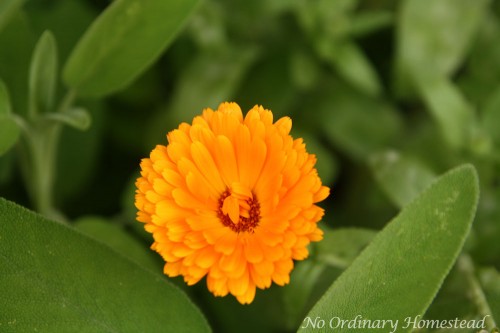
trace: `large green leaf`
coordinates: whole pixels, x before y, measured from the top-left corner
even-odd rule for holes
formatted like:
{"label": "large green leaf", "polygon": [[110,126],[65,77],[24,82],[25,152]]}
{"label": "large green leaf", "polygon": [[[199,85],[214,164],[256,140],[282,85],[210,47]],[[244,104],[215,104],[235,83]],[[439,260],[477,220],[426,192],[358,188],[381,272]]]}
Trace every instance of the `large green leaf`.
{"label": "large green leaf", "polygon": [[92,96],[102,96],[113,92],[125,86],[138,76],[142,71],[158,58],[161,53],[173,39],[197,4],[199,0],[119,0],[113,2],[94,22],[81,39],[70,56],[64,70],[64,79],[67,84],[78,91],[81,95]]}
{"label": "large green leaf", "polygon": [[[393,320],[394,325],[398,320],[398,332],[411,332],[413,327],[406,327],[405,318],[413,318],[424,313],[439,289],[460,251],[471,226],[478,199],[478,180],[474,167],[467,165],[455,169],[442,176],[418,197],[404,208],[373,240],[363,252],[335,282],[308,314],[301,326],[301,331],[313,331],[312,324],[324,320],[327,326],[331,318],[350,320],[355,319],[358,315],[367,320]],[[383,329],[371,328],[369,332],[388,332],[389,323]],[[347,325],[343,328],[337,327],[336,332],[349,332]],[[331,321],[335,326],[338,320]]]}
{"label": "large green leaf", "polygon": [[148,272],[107,247],[67,227],[46,219],[0,198],[0,293],[2,297],[0,304],[0,325],[2,332],[25,332],[29,331],[50,332],[209,332],[210,328],[199,311],[184,294],[160,276]]}

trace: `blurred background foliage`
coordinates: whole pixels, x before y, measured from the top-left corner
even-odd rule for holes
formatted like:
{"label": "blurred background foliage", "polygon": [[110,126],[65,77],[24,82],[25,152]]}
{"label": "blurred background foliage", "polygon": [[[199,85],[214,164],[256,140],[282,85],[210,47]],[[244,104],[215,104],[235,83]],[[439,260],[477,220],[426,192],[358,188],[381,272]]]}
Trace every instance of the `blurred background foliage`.
{"label": "blurred background foliage", "polygon": [[[257,103],[272,110],[276,118],[289,115],[293,121],[293,136],[304,137],[308,150],[318,156],[317,168],[324,183],[332,188],[331,196],[321,205],[327,210],[322,224],[331,228],[348,227],[363,228],[356,241],[334,249],[346,262],[328,265],[328,260],[307,261],[296,266],[290,286],[259,292],[252,306],[238,307],[233,299],[215,299],[201,286],[189,289],[180,284],[202,308],[215,331],[265,331],[294,330],[317,299],[359,251],[398,211],[438,175],[465,161],[474,164],[480,175],[481,196],[477,215],[467,247],[476,265],[489,268],[484,275],[486,280],[500,268],[500,0],[337,0],[258,0],[252,1],[204,0],[165,53],[126,88],[102,98],[80,97],[77,102],[91,112],[92,124],[86,132],[64,127],[58,150],[54,194],[56,207],[81,230],[105,240],[151,269],[161,270],[161,261],[146,250],[151,241],[135,218],[133,195],[140,159],[147,156],[155,145],[166,143],[165,134],[183,121],[189,121],[206,107],[216,108],[221,101],[236,101],[245,111]],[[34,47],[44,30],[50,30],[56,39],[60,63],[64,63],[79,39],[90,24],[110,2],[97,0],[39,0],[35,1],[4,1],[0,6],[0,76],[8,88],[13,111],[21,115],[27,112],[28,70]],[[430,316],[474,317],[470,302],[459,302],[466,297],[460,287],[458,267],[450,275],[429,312]],[[32,208],[24,185],[15,149],[0,157],[0,196]],[[65,89],[59,80],[57,90],[58,101],[64,96]],[[342,244],[342,237],[327,232],[327,238]],[[133,241],[142,246],[129,246]]]}

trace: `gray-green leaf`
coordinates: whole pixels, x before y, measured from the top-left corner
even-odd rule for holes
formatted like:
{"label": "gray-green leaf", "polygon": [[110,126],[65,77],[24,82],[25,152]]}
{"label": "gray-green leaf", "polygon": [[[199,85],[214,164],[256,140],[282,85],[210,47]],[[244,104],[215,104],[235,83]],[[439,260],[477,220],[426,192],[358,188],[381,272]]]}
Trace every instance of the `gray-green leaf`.
{"label": "gray-green leaf", "polygon": [[29,331],[50,332],[209,332],[210,328],[200,312],[183,293],[160,276],[149,272],[103,245],[63,225],[46,219],[8,201],[0,198],[0,292],[2,299],[0,306],[0,325],[2,332],[25,332]]}
{"label": "gray-green leaf", "polygon": [[[355,319],[358,314],[367,320],[391,320],[398,325],[397,332],[409,332],[413,330],[412,326],[407,327],[405,320],[423,314],[433,299],[460,252],[471,226],[477,205],[479,192],[476,170],[468,164],[452,170],[441,177],[418,197],[404,208],[373,240],[363,252],[335,282],[308,314],[299,331],[313,331],[312,326],[316,318],[325,320],[325,325],[329,324],[330,319],[336,317],[347,320]],[[371,328],[369,332],[387,332],[390,323],[386,322],[384,329]],[[336,332],[351,332],[346,326],[337,328]]]}
{"label": "gray-green leaf", "polygon": [[70,56],[65,66],[63,76],[67,85],[77,90],[80,95],[97,97],[109,94],[127,85],[133,80],[158,58],[162,51],[169,45],[180,30],[189,15],[200,0],[120,0],[112,3],[93,23],[80,40]]}

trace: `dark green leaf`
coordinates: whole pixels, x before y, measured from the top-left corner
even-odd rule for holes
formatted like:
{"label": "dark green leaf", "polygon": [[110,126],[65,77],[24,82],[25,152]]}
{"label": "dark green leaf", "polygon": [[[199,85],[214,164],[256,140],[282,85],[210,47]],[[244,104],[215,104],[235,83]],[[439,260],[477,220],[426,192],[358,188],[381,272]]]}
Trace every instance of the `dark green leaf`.
{"label": "dark green leaf", "polygon": [[406,156],[402,156],[398,151],[387,151],[374,155],[371,159],[370,164],[376,179],[378,183],[394,204],[400,208],[404,206],[412,200],[435,179],[435,174],[428,168],[417,160]]}
{"label": "dark green leaf", "polygon": [[25,332],[29,331],[50,332],[205,332],[211,331],[202,315],[183,293],[158,275],[150,273],[103,245],[69,228],[28,211],[1,198],[0,204],[0,291],[2,295],[0,322],[3,332]]}
{"label": "dark green leaf", "polygon": [[339,268],[344,269],[348,267],[351,263],[371,241],[376,234],[376,231],[367,229],[357,228],[342,228],[338,229],[330,229],[324,230],[324,239],[316,245],[317,260],[323,263]]}
{"label": "dark green leaf", "polygon": [[500,43],[496,43],[500,38],[500,22],[497,14],[490,9],[483,18],[474,40],[471,44],[471,51],[467,58],[466,69],[464,73],[458,77],[462,90],[467,93],[468,98],[476,105],[482,105],[493,94],[495,89],[500,85],[500,63],[498,60],[500,57]]}
{"label": "dark green leaf", "polygon": [[[444,281],[443,284],[435,298],[425,314],[424,319],[429,320],[448,320],[452,318],[458,318],[463,319],[476,317],[477,309],[475,305],[470,298],[470,288],[467,288],[468,284],[466,276],[458,269],[457,265],[455,265]],[[436,330],[431,329],[422,331],[425,331],[446,333],[441,330],[437,329]]]}
{"label": "dark green leaf", "polygon": [[1,79],[0,82],[0,117],[4,117],[10,115],[12,111],[9,96],[6,85],[5,84]]}
{"label": "dark green leaf", "polygon": [[[306,146],[308,153],[316,155],[317,161],[315,166],[318,170],[318,174],[322,180],[323,184],[331,184],[337,176],[339,169],[339,163],[335,155],[330,151],[318,140],[317,136],[313,135],[312,131],[308,131],[299,129],[297,130],[292,130],[292,135],[296,138],[302,138]],[[300,122],[294,123],[294,126],[301,126]]]}
{"label": "dark green leaf", "polygon": [[10,89],[10,96],[12,107],[16,114],[23,115],[27,115],[28,103],[28,88],[27,79],[29,76],[29,66],[35,40],[26,17],[18,12],[0,34],[0,77]]}
{"label": "dark green leaf", "polygon": [[45,31],[40,38],[35,48],[32,59],[30,68],[29,87],[30,112],[33,116],[34,114],[51,112],[52,110],[56,87],[57,69],[58,64],[56,42],[53,35],[50,31]]}
{"label": "dark green leaf", "polygon": [[[94,101],[88,101],[83,105],[91,114],[92,125],[85,131],[79,131],[67,126],[63,126],[59,143],[57,165],[57,176],[54,191],[56,198],[56,202],[74,202],[74,195],[86,190],[89,186],[93,186],[91,180],[95,175],[97,162],[102,158],[101,151],[104,149],[102,140],[105,133],[105,121],[106,113],[102,102]],[[77,204],[80,208],[81,213],[89,211],[81,205]],[[106,127],[108,132],[111,127]]]}
{"label": "dark green leaf", "polygon": [[91,2],[85,1],[28,1],[24,9],[30,20],[30,28],[38,35],[49,29],[56,39],[59,58],[62,64],[66,58],[67,59],[71,51],[87,28],[98,15],[98,10]]}
{"label": "dark green leaf", "polygon": [[129,234],[123,227],[101,217],[96,217],[91,216],[80,218],[74,222],[74,227],[78,230],[104,243],[119,253],[123,254],[137,263],[153,272],[157,272],[162,270],[161,260],[154,260],[160,258],[157,254],[150,250],[145,244]]}
{"label": "dark green leaf", "polygon": [[376,72],[372,65],[363,52],[354,42],[344,42],[335,49],[333,54],[329,57],[336,69],[343,78],[368,96],[376,96],[380,94],[382,89]]}
{"label": "dark green leaf", "polygon": [[490,136],[500,151],[500,86],[498,86],[492,95],[487,101],[481,114],[481,122],[483,126]]}
{"label": "dark green leaf", "polygon": [[22,6],[24,2],[24,0],[3,0],[0,4],[0,31],[1,31],[3,27],[7,24],[10,19]]}
{"label": "dark green leaf", "polygon": [[176,85],[170,104],[158,114],[156,118],[152,119],[151,126],[148,130],[149,137],[146,141],[148,148],[153,147],[165,138],[165,133],[174,128],[166,128],[169,121],[177,127],[180,122],[186,121],[191,122],[194,117],[202,113],[203,109],[208,107],[217,108],[220,103],[228,100],[238,87],[240,82],[256,55],[256,50],[252,48],[236,48],[232,49],[222,50],[219,54],[203,53],[196,57],[184,70]]}
{"label": "dark green leaf", "polygon": [[387,27],[393,23],[394,17],[393,13],[389,11],[385,10],[380,10],[376,11],[370,11],[362,12],[354,16],[352,19],[351,27],[350,28],[351,34],[357,37],[366,35]]}
{"label": "dark green leaf", "polygon": [[14,119],[11,112],[11,107],[8,92],[6,87],[4,83],[0,79],[0,156],[7,152],[17,141],[19,137],[20,133],[20,129]]}
{"label": "dark green leaf", "polygon": [[[433,299],[460,252],[470,228],[474,216],[479,194],[477,174],[472,166],[468,165],[456,168],[442,176],[417,198],[405,207],[397,217],[393,220],[379,233],[362,253],[334,283],[309,313],[302,325],[308,325],[307,331],[313,331],[311,323],[306,319],[320,318],[328,322],[333,316],[350,321],[360,314],[364,320],[392,320],[398,323],[397,332],[409,332],[413,330],[413,326],[406,327],[405,319],[423,314]],[[373,328],[369,332],[388,332],[389,322],[383,329]],[[337,332],[351,332],[345,327],[336,329]]]}
{"label": "dark green leaf", "polygon": [[291,330],[295,328],[306,313],[306,305],[310,297],[312,292],[325,268],[325,264],[319,263],[313,260],[306,260],[297,264],[291,274],[290,283],[283,288],[282,293],[283,294],[284,310],[286,314],[286,322],[287,328]]}
{"label": "dark green leaf", "polygon": [[484,291],[484,296],[486,297],[487,305],[489,309],[493,319],[497,325],[500,325],[500,273],[494,268],[489,268],[481,271],[479,275],[480,279],[480,283]]}
{"label": "dark green leaf", "polygon": [[123,0],[113,2],[93,23],[76,46],[64,68],[64,79],[67,84],[82,95],[95,97],[109,94],[127,85],[139,75],[158,58],[161,53],[173,40],[194,8],[200,0],[175,0],[171,1],[157,0]]}
{"label": "dark green leaf", "polygon": [[311,109],[317,111],[322,120],[321,125],[328,139],[346,153],[356,159],[362,160],[367,159],[369,155],[382,149],[398,135],[402,126],[400,117],[389,104],[367,96],[342,84],[329,83],[326,91],[316,99],[316,104]]}

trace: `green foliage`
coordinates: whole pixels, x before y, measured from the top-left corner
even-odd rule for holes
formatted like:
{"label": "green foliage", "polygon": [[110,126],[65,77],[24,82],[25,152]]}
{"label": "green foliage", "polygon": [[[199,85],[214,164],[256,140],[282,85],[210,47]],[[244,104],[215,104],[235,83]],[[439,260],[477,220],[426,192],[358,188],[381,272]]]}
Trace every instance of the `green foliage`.
{"label": "green foliage", "polygon": [[[381,318],[397,321],[403,325],[405,318],[422,315],[432,300],[459,253],[471,226],[475,213],[479,192],[477,176],[472,166],[464,166],[453,170],[442,176],[417,198],[404,207],[400,214],[383,229],[363,252],[335,282],[308,314],[306,318],[318,318],[329,319],[333,314],[341,318],[352,319],[359,315],[367,319],[376,320]],[[306,320],[302,326],[312,332],[314,327]],[[398,332],[411,332],[413,327],[406,328],[399,326]],[[346,328],[337,331],[342,332],[350,331]],[[388,331],[373,329],[369,331]]]}
{"label": "green foliage", "polygon": [[3,299],[0,309],[0,320],[3,332],[20,332],[34,330],[49,332],[79,331],[84,332],[135,332],[139,331],[184,332],[209,332],[210,330],[202,315],[184,294],[157,273],[153,274],[101,244],[67,227],[46,219],[1,198],[0,203],[0,248],[2,255],[2,275],[0,279],[0,289]]}
{"label": "green foliage", "polygon": [[160,0],[141,1],[137,0],[114,1],[93,23],[79,42],[69,58],[64,70],[64,77],[67,84],[81,94],[89,96],[102,96],[113,92],[129,83],[154,61],[172,40],[182,24],[198,2],[197,0],[184,1],[180,0],[167,2]]}
{"label": "green foliage", "polygon": [[[404,318],[419,315],[426,320],[480,320],[487,314],[486,331],[500,325],[500,42],[500,0],[408,0],[396,1],[266,0],[244,1],[220,0],[119,0],[103,2],[88,0],[0,0],[0,196],[40,212],[45,219],[2,199],[0,208],[0,332],[46,331],[146,331],[293,332],[305,324],[304,318],[351,318],[398,319],[401,332]],[[230,298],[213,298],[203,281],[190,288],[181,280],[161,276],[163,260],[149,249],[153,239],[135,219],[134,195],[139,163],[156,144],[167,144],[165,135],[184,121],[189,122],[204,109],[232,99],[245,111],[257,104],[273,111],[275,120],[287,115],[293,119],[292,136],[304,138],[307,150],[317,156],[317,169],[323,183],[331,187],[331,196],[322,203],[324,240],[310,245],[310,258],[296,263],[288,286],[257,292],[254,303],[243,307]],[[423,329],[418,332],[444,332],[437,329]],[[169,282],[182,286],[183,293]]]}
{"label": "green foliage", "polygon": [[15,144],[18,139],[20,132],[20,130],[12,115],[10,102],[8,92],[6,87],[4,83],[0,81],[0,145],[0,155],[2,155],[7,151]]}
{"label": "green foliage", "polygon": [[34,50],[30,68],[29,85],[29,98],[30,102],[29,109],[31,115],[34,116],[40,113],[46,113],[53,108],[55,94],[57,71],[57,51],[56,44],[53,34],[46,30],[41,36]]}
{"label": "green foliage", "polygon": [[4,0],[0,5],[0,31],[1,31],[3,27],[7,24],[9,20],[15,13],[23,4],[25,0]]}

